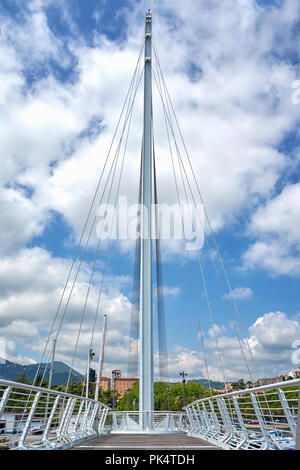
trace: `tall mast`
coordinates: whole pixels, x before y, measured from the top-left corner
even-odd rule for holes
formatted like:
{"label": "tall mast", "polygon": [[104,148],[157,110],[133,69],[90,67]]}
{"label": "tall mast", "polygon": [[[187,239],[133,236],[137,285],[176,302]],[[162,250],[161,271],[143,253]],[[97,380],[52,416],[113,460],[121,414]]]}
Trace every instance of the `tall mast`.
{"label": "tall mast", "polygon": [[50,390],[52,385],[53,371],[54,367],[55,353],[56,342],[56,338],[53,339],[52,355],[50,367],[49,378],[48,387]]}
{"label": "tall mast", "polygon": [[141,254],[140,277],[140,378],[139,401],[139,409],[142,413],[141,418],[141,427],[143,431],[150,431],[152,426],[152,420],[151,413],[154,408],[153,379],[153,305],[152,282],[152,248],[151,225],[152,183],[152,66],[151,62],[152,56],[152,16],[149,9],[146,15],[145,30],[145,42],[144,59],[145,63],[144,74],[144,111],[143,134],[142,163],[141,232]]}
{"label": "tall mast", "polygon": [[95,394],[94,400],[98,400],[99,396],[99,391],[100,383],[103,371],[104,354],[105,348],[105,342],[107,330],[107,315],[104,315],[103,329],[102,334],[102,343],[101,348],[99,352],[99,355],[98,368],[96,381]]}

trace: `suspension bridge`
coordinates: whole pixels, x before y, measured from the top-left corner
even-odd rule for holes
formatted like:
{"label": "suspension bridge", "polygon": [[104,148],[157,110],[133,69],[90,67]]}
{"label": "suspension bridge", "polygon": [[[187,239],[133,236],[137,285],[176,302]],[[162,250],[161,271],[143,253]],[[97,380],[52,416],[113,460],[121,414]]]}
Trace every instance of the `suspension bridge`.
{"label": "suspension bridge", "polygon": [[[24,384],[0,379],[0,423],[5,415],[7,424],[10,416],[17,417],[17,426],[7,445],[10,450],[101,449],[205,449],[285,450],[300,448],[300,430],[297,426],[300,379],[266,385],[262,384],[244,326],[214,234],[164,77],[152,28],[152,15],[149,10],[146,15],[145,32],[134,72],[108,153],[105,159],[76,250],[45,345],[41,360],[50,364],[56,349],[63,345],[68,316],[74,314],[72,303],[78,306],[81,274],[90,265],[88,282],[86,282],[82,308],[76,310],[77,329],[72,329],[74,343],[68,378],[65,391],[53,390],[49,379],[49,388],[42,387],[46,370],[41,375],[39,367],[32,385]],[[181,228],[184,256],[190,279],[204,366],[208,383],[209,395],[186,405],[180,412],[154,410],[154,303],[156,303],[158,347],[158,381],[168,383],[169,379],[161,243],[163,228],[159,213],[158,159],[156,155],[153,122],[154,112],[152,86],[154,81],[161,102],[174,187],[178,207],[177,220]],[[143,123],[141,156],[137,173],[137,209],[133,284],[132,289],[130,330],[128,352],[128,375],[139,377],[139,411],[116,411],[99,400],[99,389],[103,368],[104,346],[107,333],[107,315],[101,315],[109,253],[113,244],[114,216],[107,227],[105,216],[99,229],[97,207],[104,207],[103,215],[107,214],[111,206],[116,208],[122,188],[126,154],[135,101],[143,77],[144,82],[143,97]],[[218,338],[214,314],[205,272],[205,262],[210,262],[223,296],[225,305],[232,325],[249,380],[247,389],[226,392],[226,370]],[[216,359],[225,387],[225,393],[217,394],[213,392],[200,312],[197,283],[200,278],[215,345]],[[192,209],[203,234],[203,248],[194,250],[185,229],[186,222],[193,219]],[[82,369],[82,350],[87,358],[81,394],[75,394],[70,391],[76,364]],[[89,381],[90,366],[93,360],[93,347],[99,352],[98,378],[92,399]],[[98,333],[103,317],[102,336]],[[202,253],[205,248],[208,252],[205,261]],[[39,432],[34,431],[38,421]]]}

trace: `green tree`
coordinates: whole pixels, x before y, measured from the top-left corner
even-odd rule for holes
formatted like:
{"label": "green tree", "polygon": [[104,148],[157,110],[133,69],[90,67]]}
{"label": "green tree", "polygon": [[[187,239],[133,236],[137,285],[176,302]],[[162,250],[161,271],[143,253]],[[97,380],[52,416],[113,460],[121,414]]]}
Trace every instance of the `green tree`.
{"label": "green tree", "polygon": [[246,387],[244,381],[244,379],[240,379],[240,380],[236,382],[232,382],[232,386],[233,390],[244,390]]}
{"label": "green tree", "polygon": [[121,411],[126,411],[128,405],[128,410],[133,411],[134,409],[134,400],[135,402],[135,410],[139,410],[139,381],[138,381],[134,383],[133,387],[130,391],[130,392],[125,394],[119,402],[117,410]]}
{"label": "green tree", "polygon": [[25,384],[29,384],[28,380],[27,379],[26,373],[25,372],[23,373],[17,378],[16,382]]}
{"label": "green tree", "polygon": [[[183,388],[182,383],[171,384],[159,382],[154,382],[154,409],[160,411],[164,411],[168,410],[168,388],[170,388],[170,410],[177,411],[182,410],[183,404]],[[210,396],[210,392],[208,387],[206,387],[199,383],[191,381],[185,384],[185,389],[186,405],[196,400]],[[134,404],[133,406],[134,399],[136,404],[135,409],[139,410],[139,382],[136,382],[128,395],[126,393],[120,401],[118,408],[119,411],[127,411],[127,406],[130,411],[134,409]],[[215,395],[216,391],[211,393]]]}

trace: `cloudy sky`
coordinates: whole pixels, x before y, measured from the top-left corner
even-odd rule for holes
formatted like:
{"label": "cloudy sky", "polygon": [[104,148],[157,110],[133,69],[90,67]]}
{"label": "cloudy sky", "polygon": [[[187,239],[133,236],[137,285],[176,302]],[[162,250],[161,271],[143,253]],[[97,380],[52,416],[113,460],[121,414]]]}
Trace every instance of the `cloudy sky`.
{"label": "cloudy sky", "polygon": [[[53,320],[93,193],[102,168],[136,63],[143,35],[145,11],[150,7],[153,13],[153,28],[162,69],[224,262],[240,316],[224,302],[208,253],[200,252],[206,279],[210,303],[216,325],[213,330],[197,259],[192,259],[197,298],[196,309],[184,251],[179,245],[163,246],[168,351],[172,378],[178,378],[180,370],[185,369],[190,377],[206,377],[206,370],[199,332],[200,317],[210,378],[222,378],[215,336],[220,350],[226,380],[250,377],[234,331],[236,326],[254,377],[271,376],[298,368],[293,360],[293,342],[300,340],[299,278],[300,274],[300,221],[299,144],[300,92],[299,42],[300,36],[299,5],[297,0],[186,0],[135,1],[81,0],[2,0],[0,7],[1,28],[0,43],[0,131],[1,153],[0,193],[0,338],[5,341],[7,359],[22,363],[39,361]],[[103,314],[108,312],[109,320],[105,365],[106,375],[116,366],[126,372],[133,269],[133,245],[125,243],[111,246],[94,340],[95,351],[99,350]],[[92,268],[94,242],[82,266],[62,327],[56,357],[70,364]],[[160,202],[175,202],[176,196],[172,180],[166,135],[158,93],[154,85],[153,90],[158,182]],[[126,163],[120,191],[134,201],[137,196],[138,168],[141,147],[142,93],[141,88],[136,99],[126,157]],[[82,370],[89,345],[105,254],[100,250],[74,364]],[[231,300],[226,287],[225,298]],[[251,362],[248,345],[255,363]]]}

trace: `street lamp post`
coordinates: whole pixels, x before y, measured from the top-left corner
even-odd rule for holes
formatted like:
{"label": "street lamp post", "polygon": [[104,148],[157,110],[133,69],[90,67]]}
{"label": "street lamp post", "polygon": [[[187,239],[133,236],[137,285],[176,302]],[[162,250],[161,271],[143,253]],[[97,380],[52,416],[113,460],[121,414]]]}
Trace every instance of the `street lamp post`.
{"label": "street lamp post", "polygon": [[115,386],[116,376],[116,372],[114,371],[112,372],[113,378],[113,399],[112,408],[114,411],[115,407]]}
{"label": "street lamp post", "polygon": [[[52,357],[50,367],[49,376],[48,389],[51,389],[52,383],[53,371],[54,367],[55,353],[56,342],[56,338],[54,338],[53,341],[52,353]],[[47,398],[45,414],[45,415],[46,420],[48,416],[48,412],[49,404],[50,396],[51,395],[47,394]]]}
{"label": "street lamp post", "polygon": [[170,394],[171,388],[167,388],[168,396],[168,411],[170,411]]}
{"label": "street lamp post", "polygon": [[90,369],[91,361],[92,361],[95,354],[92,348],[90,348],[88,354],[87,368],[86,381],[86,397],[88,400],[89,390],[89,383]]}
{"label": "street lamp post", "polygon": [[114,411],[115,405],[115,395],[116,381],[118,377],[121,377],[121,373],[119,369],[118,371],[117,369],[112,371],[113,388],[113,402],[112,407]]}
{"label": "street lamp post", "polygon": [[129,411],[129,394],[130,390],[131,389],[127,388],[127,411]]}
{"label": "street lamp post", "polygon": [[185,385],[186,381],[185,376],[186,378],[187,374],[185,371],[181,371],[183,372],[180,372],[180,376],[182,376],[183,392],[183,409],[185,406]]}

